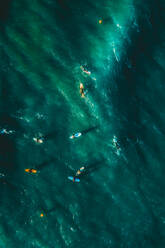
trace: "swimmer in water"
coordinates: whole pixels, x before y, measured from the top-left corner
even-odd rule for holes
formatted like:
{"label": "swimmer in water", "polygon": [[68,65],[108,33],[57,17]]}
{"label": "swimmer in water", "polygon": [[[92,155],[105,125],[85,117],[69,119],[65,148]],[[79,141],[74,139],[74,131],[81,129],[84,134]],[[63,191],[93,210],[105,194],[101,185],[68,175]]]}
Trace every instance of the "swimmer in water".
{"label": "swimmer in water", "polygon": [[34,136],[33,140],[37,143],[42,144],[43,142],[43,138],[35,138]]}
{"label": "swimmer in water", "polygon": [[76,172],[76,176],[80,175],[83,171],[84,171],[85,167],[82,167]]}
{"label": "swimmer in water", "polygon": [[80,93],[82,98],[86,97],[85,96],[84,87],[82,83],[80,83]]}
{"label": "swimmer in water", "polygon": [[88,75],[91,75],[91,72],[86,70],[85,70],[83,66],[80,66],[80,69],[85,73]]}
{"label": "swimmer in water", "polygon": [[36,169],[28,168],[29,169],[25,169],[25,172],[36,174],[37,172],[37,170]]}
{"label": "swimmer in water", "polygon": [[70,136],[70,139],[72,139],[80,137],[82,134],[83,133],[78,132],[80,133],[73,134],[75,135]]}

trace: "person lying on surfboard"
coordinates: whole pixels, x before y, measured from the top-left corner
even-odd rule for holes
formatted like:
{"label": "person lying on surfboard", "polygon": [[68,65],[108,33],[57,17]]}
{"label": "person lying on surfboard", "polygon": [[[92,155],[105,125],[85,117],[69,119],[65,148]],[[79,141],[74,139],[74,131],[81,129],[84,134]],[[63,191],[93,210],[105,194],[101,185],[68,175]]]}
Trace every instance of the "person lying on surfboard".
{"label": "person lying on surfboard", "polygon": [[71,134],[70,139],[72,139],[77,138],[81,136],[83,134],[80,132],[77,133],[72,135]]}
{"label": "person lying on surfboard", "polygon": [[113,146],[116,148],[117,152],[116,151],[117,155],[121,155],[120,154],[121,149],[119,144],[118,141],[117,137],[114,135],[112,141]]}
{"label": "person lying on surfboard", "polygon": [[68,179],[74,182],[80,182],[80,179],[75,176],[74,177],[72,176],[68,176]]}
{"label": "person lying on surfboard", "polygon": [[40,144],[43,143],[43,138],[36,138],[34,137],[33,139],[35,142]]}
{"label": "person lying on surfboard", "polygon": [[76,172],[76,176],[80,175],[83,171],[84,171],[85,167],[82,167]]}
{"label": "person lying on surfboard", "polygon": [[4,128],[4,130],[3,128],[0,132],[0,134],[10,134],[14,132],[14,131],[11,130],[7,131],[8,130]]}
{"label": "person lying on surfboard", "polygon": [[82,83],[80,83],[80,93],[82,98],[86,97],[85,96],[84,87]]}
{"label": "person lying on surfboard", "polygon": [[29,169],[25,169],[25,172],[36,174],[37,172],[37,170],[36,169],[28,168]]}
{"label": "person lying on surfboard", "polygon": [[91,75],[91,72],[86,70],[85,70],[83,66],[80,66],[80,69],[85,73],[88,75]]}
{"label": "person lying on surfboard", "polygon": [[80,176],[83,171],[84,171],[85,167],[81,167],[76,173],[76,175],[74,177],[70,176],[69,175],[68,179],[74,182],[80,182],[80,178],[77,177]]}

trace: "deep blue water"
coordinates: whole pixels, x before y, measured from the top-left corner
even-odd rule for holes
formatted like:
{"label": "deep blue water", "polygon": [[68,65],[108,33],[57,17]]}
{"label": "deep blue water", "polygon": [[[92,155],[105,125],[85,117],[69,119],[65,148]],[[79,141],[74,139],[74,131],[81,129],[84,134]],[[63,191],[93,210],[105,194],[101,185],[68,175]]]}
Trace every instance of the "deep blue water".
{"label": "deep blue water", "polygon": [[[165,99],[164,95],[165,87],[165,33],[164,29],[165,19],[165,2],[160,0],[137,1],[131,0],[101,1],[37,0],[32,2],[15,0],[1,3],[0,20],[0,127],[10,133],[0,134],[0,184],[1,188],[0,207],[0,247],[51,248],[75,247],[104,248],[165,248],[165,197],[164,193],[165,183],[164,177],[165,117],[164,111]],[[68,176],[74,176],[77,170],[84,165],[85,171],[80,177],[80,183],[75,183],[68,180]],[[84,84],[85,97],[81,99],[79,87],[80,83]],[[82,136],[76,139],[68,138],[76,132],[82,132]],[[34,142],[33,137],[45,139],[41,145]],[[37,170],[36,174],[24,172],[29,167]],[[81,66],[92,73],[89,75],[81,70]],[[113,142],[115,136],[118,143]]]}

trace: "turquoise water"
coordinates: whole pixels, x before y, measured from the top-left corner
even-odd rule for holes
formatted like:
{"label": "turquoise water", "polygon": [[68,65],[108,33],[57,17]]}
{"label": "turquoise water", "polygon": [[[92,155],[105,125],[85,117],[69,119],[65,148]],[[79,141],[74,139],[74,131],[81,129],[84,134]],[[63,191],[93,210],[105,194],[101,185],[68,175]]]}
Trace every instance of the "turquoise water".
{"label": "turquoise water", "polygon": [[[165,5],[164,1],[140,1],[128,0],[106,1],[77,1],[61,0],[37,1],[15,0],[10,3],[5,17],[0,15],[0,54],[1,58],[0,67],[0,127],[14,132],[0,135],[1,182],[0,221],[0,247],[51,248],[75,247],[104,248],[161,248],[165,247],[165,235],[164,160],[165,135],[164,92],[165,66],[164,59],[165,45],[164,41]],[[85,165],[85,173],[80,177],[81,183],[74,183],[68,180],[68,176],[74,176],[77,170]],[[81,81],[84,85],[85,98],[80,97],[79,86]],[[43,144],[35,144],[33,137],[45,137]],[[75,132],[82,132],[82,136],[77,139],[68,139]],[[36,174],[25,173],[26,168],[38,169]],[[119,149],[112,143],[116,135]],[[90,76],[83,72],[81,66],[90,71]]]}

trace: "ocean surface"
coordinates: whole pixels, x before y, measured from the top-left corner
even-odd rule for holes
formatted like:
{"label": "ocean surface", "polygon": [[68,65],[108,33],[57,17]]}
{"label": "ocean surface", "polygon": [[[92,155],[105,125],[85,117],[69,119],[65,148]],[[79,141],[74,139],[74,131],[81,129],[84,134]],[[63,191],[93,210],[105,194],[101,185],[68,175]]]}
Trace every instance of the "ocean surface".
{"label": "ocean surface", "polygon": [[[0,23],[0,99],[0,138],[0,248],[150,248],[165,248],[165,103],[165,0],[95,0],[37,0],[7,1],[1,0]],[[78,183],[68,180],[68,176],[74,176],[81,166],[85,167]],[[84,85],[85,98],[80,95],[80,82]],[[72,139],[68,137],[78,132],[83,134],[78,138]],[[38,173],[29,173],[24,170],[28,168],[36,169]],[[32,138],[42,138],[43,144],[36,143]]]}

